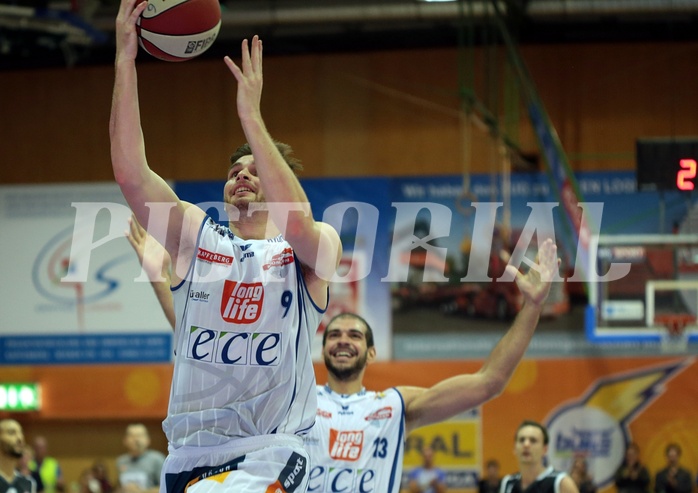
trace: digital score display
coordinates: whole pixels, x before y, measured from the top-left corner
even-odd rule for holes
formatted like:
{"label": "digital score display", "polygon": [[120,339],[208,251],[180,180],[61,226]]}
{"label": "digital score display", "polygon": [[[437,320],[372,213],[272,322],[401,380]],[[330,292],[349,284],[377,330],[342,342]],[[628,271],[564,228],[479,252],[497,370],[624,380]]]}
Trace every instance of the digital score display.
{"label": "digital score display", "polygon": [[694,138],[658,138],[638,139],[636,145],[637,186],[639,191],[689,191],[698,190],[698,137]]}
{"label": "digital score display", "polygon": [[679,162],[681,169],[677,171],[676,182],[677,189],[684,191],[689,190],[693,190],[695,186],[694,180],[696,179],[697,164],[695,159],[681,159]]}

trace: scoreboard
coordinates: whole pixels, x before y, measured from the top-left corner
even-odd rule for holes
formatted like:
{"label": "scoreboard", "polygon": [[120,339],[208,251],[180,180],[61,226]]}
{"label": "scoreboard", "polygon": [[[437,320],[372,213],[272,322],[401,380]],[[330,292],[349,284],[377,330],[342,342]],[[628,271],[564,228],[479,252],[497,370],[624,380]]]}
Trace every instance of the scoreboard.
{"label": "scoreboard", "polygon": [[698,137],[672,137],[670,138],[655,138],[637,139],[636,146],[637,185],[640,191],[658,190],[663,191],[694,191],[698,183]]}

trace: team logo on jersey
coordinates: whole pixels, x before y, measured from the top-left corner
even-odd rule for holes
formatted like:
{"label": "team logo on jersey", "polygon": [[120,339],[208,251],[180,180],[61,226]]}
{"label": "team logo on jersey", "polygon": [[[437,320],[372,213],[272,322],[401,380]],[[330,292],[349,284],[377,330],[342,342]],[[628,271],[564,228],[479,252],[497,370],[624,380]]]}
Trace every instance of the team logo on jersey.
{"label": "team logo on jersey", "polygon": [[328,418],[328,419],[332,418],[332,413],[328,411],[323,410],[318,408],[317,411],[317,415],[323,418]]}
{"label": "team logo on jersey", "polygon": [[225,265],[232,265],[234,258],[231,256],[221,254],[214,252],[209,251],[202,248],[198,248],[197,258],[205,262],[210,263],[215,263]]}
{"label": "team logo on jersey", "polygon": [[234,239],[234,235],[230,229],[229,228],[216,223],[210,218],[209,217],[208,224],[213,225],[213,230],[221,236],[223,237],[227,237],[231,239]]}
{"label": "team logo on jersey", "polygon": [[365,420],[368,421],[388,419],[392,418],[393,413],[392,411],[392,407],[388,406],[376,411],[365,417]]}
{"label": "team logo on jersey", "polygon": [[354,413],[354,411],[350,409],[350,406],[348,405],[341,405],[341,410],[337,413],[340,415],[353,415]]}
{"label": "team logo on jersey", "polygon": [[248,324],[256,322],[261,315],[264,298],[264,288],[262,283],[243,283],[235,281],[225,280],[221,302],[221,317],[227,322],[239,324]]}
{"label": "team logo on jersey", "polygon": [[285,266],[293,263],[294,257],[292,248],[286,248],[280,253],[276,254],[272,256],[270,262],[263,265],[263,270],[267,271],[271,269],[275,271],[280,271]]}
{"label": "team logo on jersey", "polygon": [[249,247],[250,248],[252,244],[244,244],[246,245],[241,245],[240,249],[241,249],[243,253],[241,258],[240,259],[241,263],[245,261],[245,259],[251,258],[255,256],[255,252],[253,251],[249,251]]}
{"label": "team logo on jersey", "polygon": [[359,459],[361,455],[363,445],[364,435],[364,431],[342,431],[334,429],[330,429],[330,442],[329,447],[330,457],[335,460],[351,461],[355,461]]}

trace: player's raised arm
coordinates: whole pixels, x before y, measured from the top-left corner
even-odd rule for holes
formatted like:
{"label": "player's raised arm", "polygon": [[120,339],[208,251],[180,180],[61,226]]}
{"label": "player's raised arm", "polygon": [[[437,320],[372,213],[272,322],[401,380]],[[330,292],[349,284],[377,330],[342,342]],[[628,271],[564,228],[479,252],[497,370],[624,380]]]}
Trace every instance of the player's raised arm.
{"label": "player's raised arm", "polygon": [[552,277],[559,265],[556,246],[551,240],[547,240],[539,247],[537,268],[531,268],[526,275],[517,272],[516,281],[524,298],[524,304],[510,328],[493,349],[480,370],[473,374],[466,374],[455,376],[438,383],[429,389],[410,387],[399,387],[405,400],[407,428],[411,429],[444,420],[481,404],[497,396],[502,392],[522,358],[530,342],[538,323],[543,304],[549,292]]}
{"label": "player's raised arm", "polygon": [[111,161],[116,181],[139,222],[144,225],[148,225],[150,210],[145,204],[151,202],[171,204],[172,209],[169,215],[157,220],[168,222],[167,238],[163,240],[174,260],[178,257],[182,227],[191,229],[191,234],[184,236],[194,242],[198,225],[203,217],[203,212],[194,210],[189,222],[183,226],[187,205],[181,202],[166,182],[149,168],[146,158],[144,139],[141,126],[135,61],[138,50],[138,42],[136,32],[136,21],[147,5],[147,1],[122,0],[116,22],[116,41],[115,78],[110,121]]}
{"label": "player's raised arm", "polygon": [[[328,281],[335,271],[341,256],[341,244],[337,232],[328,225],[314,220],[308,203],[308,199],[300,183],[279,152],[263,121],[260,108],[263,78],[262,69],[262,41],[255,35],[250,44],[246,39],[242,43],[242,61],[239,67],[229,57],[225,57],[226,64],[237,80],[237,108],[242,127],[253,154],[257,172],[264,186],[265,195],[270,207],[271,220],[280,228],[301,262],[312,269],[316,276]],[[305,210],[291,210],[296,207],[274,207],[275,203],[294,204]]]}
{"label": "player's raised arm", "polygon": [[166,250],[150,235],[143,228],[133,215],[129,220],[129,228],[126,232],[127,239],[134,250],[144,271],[148,278],[170,326],[174,329],[176,320],[173,298],[170,290],[171,266],[171,259]]}

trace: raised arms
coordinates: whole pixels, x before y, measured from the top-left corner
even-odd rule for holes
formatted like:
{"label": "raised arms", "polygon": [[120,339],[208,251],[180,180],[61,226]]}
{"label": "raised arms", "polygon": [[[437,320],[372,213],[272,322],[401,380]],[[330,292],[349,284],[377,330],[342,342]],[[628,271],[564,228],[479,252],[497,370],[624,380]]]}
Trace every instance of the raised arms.
{"label": "raised arms", "polygon": [[[138,52],[138,44],[136,32],[136,21],[147,5],[146,0],[136,4],[136,0],[122,0],[116,22],[116,41],[115,78],[109,127],[111,147],[111,158],[114,176],[135,216],[140,223],[148,227],[151,211],[150,203],[167,204],[157,208],[160,212],[155,219],[157,223],[167,224],[167,235],[156,239],[164,244],[176,264],[181,253],[188,258],[181,259],[187,263],[198,230],[198,226],[204,216],[203,211],[182,202],[164,180],[150,169],[146,159],[145,144],[141,126],[135,59]],[[187,215],[187,209],[192,209]],[[184,244],[180,245],[183,237]]]}
{"label": "raised arms", "polygon": [[[428,389],[412,387],[400,387],[406,405],[406,420],[408,430],[443,420],[479,405],[497,396],[502,392],[522,358],[536,329],[543,304],[549,292],[551,279],[559,264],[556,247],[551,240],[547,240],[539,247],[537,269],[530,269],[526,275],[516,272],[516,281],[525,301],[523,306],[510,328],[493,349],[479,371],[473,374],[458,375],[440,382]],[[506,269],[514,269],[510,265]]]}
{"label": "raised arms", "polygon": [[337,232],[328,225],[314,220],[308,204],[308,199],[299,181],[285,162],[266,128],[261,114],[260,105],[263,80],[262,67],[262,42],[256,35],[249,44],[247,40],[242,41],[242,59],[240,67],[228,57],[224,61],[238,82],[237,107],[243,130],[254,156],[256,169],[263,186],[271,219],[283,232],[284,236],[292,246],[301,263],[310,269],[314,275],[309,275],[306,271],[306,279],[316,302],[321,302],[325,297],[327,282],[335,271],[341,257],[341,243]]}

